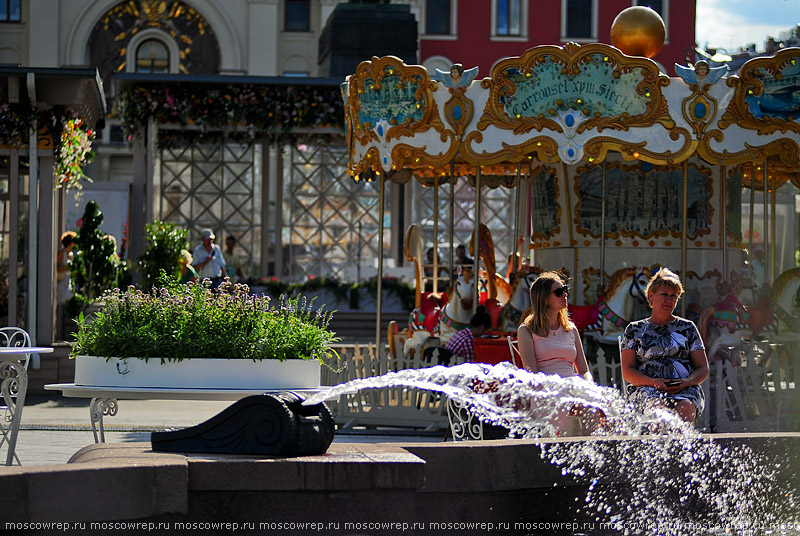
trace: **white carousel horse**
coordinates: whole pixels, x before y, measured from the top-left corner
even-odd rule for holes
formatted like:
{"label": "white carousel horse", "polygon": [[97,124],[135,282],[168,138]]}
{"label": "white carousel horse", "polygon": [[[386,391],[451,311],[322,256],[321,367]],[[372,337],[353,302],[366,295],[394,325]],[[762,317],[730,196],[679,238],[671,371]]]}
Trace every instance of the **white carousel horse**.
{"label": "white carousel horse", "polygon": [[472,270],[460,268],[457,271],[457,277],[454,285],[449,295],[439,323],[440,333],[440,338],[443,345],[446,344],[450,337],[458,331],[469,326],[469,322],[471,318],[475,294],[474,279]]}
{"label": "white carousel horse", "polygon": [[[633,318],[637,306],[646,303],[646,297],[645,290],[649,281],[649,274],[641,267],[620,269],[613,273],[606,287],[603,295],[596,304],[601,334],[595,337],[603,344],[617,344],[617,337],[622,335],[627,324],[640,318]],[[589,325],[586,329],[591,332],[594,326]]]}

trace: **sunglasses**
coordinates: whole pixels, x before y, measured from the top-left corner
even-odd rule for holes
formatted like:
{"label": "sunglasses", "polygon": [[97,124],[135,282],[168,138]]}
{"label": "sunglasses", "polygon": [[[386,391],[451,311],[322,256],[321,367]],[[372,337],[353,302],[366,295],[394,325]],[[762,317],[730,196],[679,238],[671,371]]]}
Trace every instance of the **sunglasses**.
{"label": "sunglasses", "polygon": [[560,298],[564,296],[565,294],[568,295],[569,291],[567,287],[561,287],[557,289],[556,289],[552,292],[556,297]]}

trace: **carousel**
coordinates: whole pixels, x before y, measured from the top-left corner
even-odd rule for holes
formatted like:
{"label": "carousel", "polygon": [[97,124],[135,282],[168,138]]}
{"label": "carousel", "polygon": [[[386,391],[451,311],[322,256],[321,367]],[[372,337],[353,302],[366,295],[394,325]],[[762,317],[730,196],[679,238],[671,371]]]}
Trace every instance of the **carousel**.
{"label": "carousel", "polygon": [[[708,346],[749,332],[793,340],[793,320],[800,277],[794,258],[794,240],[786,249],[783,222],[776,214],[776,191],[788,182],[800,186],[800,49],[784,49],[773,56],[749,60],[735,77],[702,61],[686,66],[676,65],[677,77],[666,76],[652,59],[665,40],[663,21],[647,7],[625,9],[613,23],[611,44],[536,46],[520,56],[499,60],[485,79],[459,65],[434,74],[390,56],[363,61],[343,85],[350,175],[355,182],[379,181],[382,196],[385,183],[416,180],[438,191],[441,186],[466,180],[475,195],[474,231],[469,245],[472,267],[424,255],[427,247],[416,224],[406,231],[405,255],[416,266],[417,306],[406,329],[390,328],[388,347],[397,354],[419,351],[425,344],[443,344],[451,334],[467,324],[478,303],[487,304],[498,332],[514,333],[528,305],[528,287],[538,272],[559,270],[571,280],[571,315],[588,341],[614,344],[628,322],[647,316],[643,292],[650,274],[661,265],[679,272],[687,291],[679,307],[682,315],[697,321]],[[516,251],[496,251],[480,209],[482,195],[489,187],[514,189],[514,237],[521,237]],[[434,234],[449,234],[452,252],[452,211],[434,222]],[[763,269],[756,278],[747,255],[757,246]],[[499,275],[496,260],[509,258],[510,267]],[[439,265],[449,276],[445,282],[438,281]],[[376,330],[378,348],[386,334]]]}

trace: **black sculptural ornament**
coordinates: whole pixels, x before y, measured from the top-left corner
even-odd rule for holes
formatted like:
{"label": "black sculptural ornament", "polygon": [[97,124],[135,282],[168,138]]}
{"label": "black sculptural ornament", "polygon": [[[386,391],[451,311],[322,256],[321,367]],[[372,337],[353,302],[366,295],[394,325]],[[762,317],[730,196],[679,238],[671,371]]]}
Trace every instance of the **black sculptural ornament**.
{"label": "black sculptural ornament", "polygon": [[158,452],[171,452],[225,454],[288,455],[295,456],[318,455],[325,453],[334,439],[334,420],[325,404],[306,406],[301,405],[306,397],[301,393],[288,391],[279,393],[254,395],[241,399],[217,415],[204,422],[189,428],[151,433],[152,450]]}

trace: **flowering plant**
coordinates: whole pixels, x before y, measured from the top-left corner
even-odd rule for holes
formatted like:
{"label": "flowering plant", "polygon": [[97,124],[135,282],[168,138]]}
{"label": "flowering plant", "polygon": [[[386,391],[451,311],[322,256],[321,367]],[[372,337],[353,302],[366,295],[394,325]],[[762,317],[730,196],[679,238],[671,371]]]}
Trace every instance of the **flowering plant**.
{"label": "flowering plant", "polygon": [[333,312],[313,311],[305,298],[280,299],[274,307],[269,296],[250,296],[248,287],[225,282],[219,291],[213,292],[201,284],[180,285],[174,284],[144,293],[131,286],[124,292],[119,289],[104,294],[104,307],[90,323],[81,315],[78,319],[79,328],[71,356],[90,355],[106,357],[160,358],[175,361],[192,358],[279,359],[324,359],[331,351],[330,344],[339,340],[327,327]]}
{"label": "flowering plant", "polygon": [[70,110],[60,114],[54,110],[37,110],[28,104],[3,103],[0,107],[0,145],[13,146],[25,146],[29,144],[31,127],[37,126],[42,136],[42,129],[52,136],[55,159],[56,187],[64,187],[76,190],[81,190],[81,179],[92,181],[83,171],[83,167],[92,162],[95,153],[90,149],[96,134]]}
{"label": "flowering plant", "polygon": [[95,132],[90,129],[81,118],[73,117],[63,117],[61,121],[61,132],[56,161],[55,172],[57,181],[55,187],[63,187],[75,190],[82,189],[81,179],[92,182],[90,178],[84,173],[83,168],[91,162],[95,155],[92,149],[92,143],[95,138]]}

